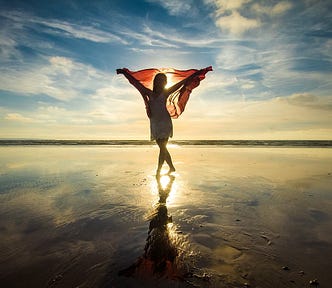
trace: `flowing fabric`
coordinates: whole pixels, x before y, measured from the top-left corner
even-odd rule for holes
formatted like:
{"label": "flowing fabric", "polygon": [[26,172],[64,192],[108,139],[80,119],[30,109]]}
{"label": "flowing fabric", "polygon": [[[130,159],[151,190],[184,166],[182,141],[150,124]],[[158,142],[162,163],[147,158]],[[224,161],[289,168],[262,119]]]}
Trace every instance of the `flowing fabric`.
{"label": "flowing fabric", "polygon": [[[188,101],[191,93],[193,89],[200,85],[200,81],[204,80],[206,72],[212,71],[212,66],[210,66],[200,70],[195,69],[183,70],[179,70],[171,68],[163,68],[159,69],[153,68],[136,71],[132,71],[128,69],[125,69],[128,73],[138,81],[145,87],[151,90],[153,85],[153,80],[156,74],[161,73],[165,73],[169,81],[173,82],[174,84],[179,82],[197,72],[197,77],[195,77],[190,80],[186,81],[184,85],[177,90],[168,97],[166,104],[167,109],[171,117],[175,119],[179,117],[183,112]],[[149,111],[148,102],[140,90],[146,106],[147,112]]]}

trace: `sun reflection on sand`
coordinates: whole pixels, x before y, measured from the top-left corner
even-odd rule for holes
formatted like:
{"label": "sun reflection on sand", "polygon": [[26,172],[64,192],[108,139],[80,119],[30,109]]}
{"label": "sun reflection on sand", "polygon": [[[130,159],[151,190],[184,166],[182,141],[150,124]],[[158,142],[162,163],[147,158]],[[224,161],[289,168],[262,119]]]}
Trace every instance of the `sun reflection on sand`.
{"label": "sun reflection on sand", "polygon": [[159,188],[158,186],[159,196],[160,194],[161,196],[160,191],[166,191],[168,190],[168,186],[171,185],[171,189],[169,191],[167,195],[167,199],[164,201],[167,201],[167,205],[172,205],[175,201],[177,197],[178,190],[178,186],[176,182],[174,182],[173,177],[175,177],[176,176],[162,175],[159,179],[158,184]]}
{"label": "sun reflection on sand", "polygon": [[159,179],[160,184],[160,188],[164,190],[168,187],[167,186],[169,183],[171,179],[170,180],[169,176],[165,175],[162,175]]}

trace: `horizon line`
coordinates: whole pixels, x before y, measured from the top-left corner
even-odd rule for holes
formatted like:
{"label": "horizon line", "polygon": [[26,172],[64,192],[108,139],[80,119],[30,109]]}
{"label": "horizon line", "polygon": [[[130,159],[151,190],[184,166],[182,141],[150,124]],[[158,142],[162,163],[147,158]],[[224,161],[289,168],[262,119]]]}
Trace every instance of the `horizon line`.
{"label": "horizon line", "polygon": [[[121,138],[117,139],[97,138],[98,139],[81,138],[77,139],[73,138],[17,138],[3,137],[5,138],[0,138],[0,141],[142,141],[153,142],[156,140],[142,139],[124,139],[126,138],[119,139]],[[266,139],[262,138],[258,139],[247,139],[243,138],[239,139],[234,138],[232,139],[217,139],[219,138],[211,139],[175,139],[169,138],[168,142],[185,141],[332,141],[332,139]]]}
{"label": "horizon line", "polygon": [[[248,146],[271,147],[275,146],[278,147],[324,147],[328,148],[332,147],[332,140],[266,140],[213,140],[170,140],[168,144],[181,146],[182,145],[205,146]],[[156,142],[149,140],[119,140],[121,139],[113,140],[94,140],[90,139],[71,140],[65,139],[61,140],[57,139],[0,139],[0,146],[58,146],[62,145],[65,146],[87,146],[91,145],[100,146],[128,146],[135,145],[139,146],[154,145]]]}

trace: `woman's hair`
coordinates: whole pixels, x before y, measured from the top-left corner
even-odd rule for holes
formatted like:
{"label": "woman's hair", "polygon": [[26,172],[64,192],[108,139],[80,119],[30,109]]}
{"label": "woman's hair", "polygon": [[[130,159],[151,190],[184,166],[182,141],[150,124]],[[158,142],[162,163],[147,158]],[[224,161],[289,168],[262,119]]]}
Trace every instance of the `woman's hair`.
{"label": "woman's hair", "polygon": [[167,76],[163,73],[159,73],[155,75],[153,82],[153,91],[156,92],[160,92],[165,86],[167,82]]}

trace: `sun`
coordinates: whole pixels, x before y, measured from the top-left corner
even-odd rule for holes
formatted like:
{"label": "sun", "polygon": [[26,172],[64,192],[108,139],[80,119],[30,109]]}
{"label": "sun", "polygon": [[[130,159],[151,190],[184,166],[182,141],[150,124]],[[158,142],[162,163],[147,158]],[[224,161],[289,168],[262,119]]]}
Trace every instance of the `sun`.
{"label": "sun", "polygon": [[167,78],[167,83],[165,87],[166,88],[168,88],[174,85],[175,83],[175,82],[172,75],[166,74]]}

